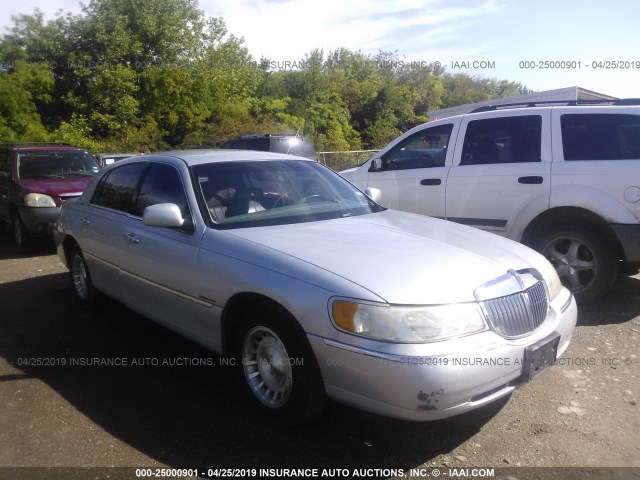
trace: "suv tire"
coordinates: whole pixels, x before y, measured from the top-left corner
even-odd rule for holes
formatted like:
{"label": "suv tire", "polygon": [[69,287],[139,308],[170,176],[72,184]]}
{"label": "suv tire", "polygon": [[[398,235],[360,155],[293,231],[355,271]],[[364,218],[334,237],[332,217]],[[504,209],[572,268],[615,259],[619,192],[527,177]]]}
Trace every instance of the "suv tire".
{"label": "suv tire", "polygon": [[578,301],[584,304],[591,303],[603,295],[611,288],[617,277],[619,260],[612,247],[597,230],[590,230],[583,226],[565,226],[554,230],[550,230],[539,236],[534,245],[535,249],[539,251],[554,265],[563,284],[571,291]]}

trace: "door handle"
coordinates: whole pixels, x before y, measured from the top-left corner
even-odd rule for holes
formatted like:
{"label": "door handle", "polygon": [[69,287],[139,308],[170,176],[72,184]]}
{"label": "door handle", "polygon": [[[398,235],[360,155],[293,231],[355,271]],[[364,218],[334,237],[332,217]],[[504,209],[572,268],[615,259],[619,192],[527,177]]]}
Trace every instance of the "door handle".
{"label": "door handle", "polygon": [[81,223],[85,225],[90,225],[91,222],[90,221],[87,217],[82,217],[81,219]]}
{"label": "door handle", "polygon": [[124,239],[129,242],[133,244],[137,244],[140,242],[140,238],[136,235],[132,233],[125,233],[124,235]]}
{"label": "door handle", "polygon": [[422,179],[420,182],[421,185],[428,186],[440,185],[442,183],[441,179],[437,178],[432,178],[430,179]]}
{"label": "door handle", "polygon": [[523,176],[525,177],[520,177],[518,178],[518,182],[522,184],[542,184],[543,182],[543,177],[541,176]]}

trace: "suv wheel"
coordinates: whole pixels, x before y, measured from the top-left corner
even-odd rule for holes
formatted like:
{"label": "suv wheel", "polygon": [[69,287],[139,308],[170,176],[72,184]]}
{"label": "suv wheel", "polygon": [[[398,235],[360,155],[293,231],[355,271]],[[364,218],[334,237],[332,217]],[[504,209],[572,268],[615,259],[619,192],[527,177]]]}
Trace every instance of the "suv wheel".
{"label": "suv wheel", "polygon": [[239,358],[238,365],[242,365],[239,374],[240,380],[252,404],[267,418],[278,424],[288,426],[299,424],[310,420],[315,417],[323,410],[326,399],[322,377],[314,355],[303,331],[288,314],[275,306],[268,304],[263,304],[246,314],[235,343],[235,351]]}
{"label": "suv wheel", "polygon": [[580,303],[589,303],[595,301],[606,293],[616,280],[619,261],[612,247],[597,233],[580,226],[571,226],[548,232],[540,237],[535,246],[554,266],[564,286],[568,288]]}

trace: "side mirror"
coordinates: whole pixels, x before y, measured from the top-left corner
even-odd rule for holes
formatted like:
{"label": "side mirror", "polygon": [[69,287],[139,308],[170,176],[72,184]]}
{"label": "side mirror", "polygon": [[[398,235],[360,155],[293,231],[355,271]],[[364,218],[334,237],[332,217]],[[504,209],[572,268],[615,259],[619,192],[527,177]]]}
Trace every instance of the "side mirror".
{"label": "side mirror", "polygon": [[382,193],[380,189],[376,188],[368,187],[365,190],[365,194],[372,200],[376,203],[379,203],[382,197]]}
{"label": "side mirror", "polygon": [[159,227],[182,227],[184,223],[180,209],[176,204],[170,203],[164,203],[149,206],[144,209],[143,216],[143,222],[145,225]]}
{"label": "side mirror", "polygon": [[380,158],[374,158],[371,162],[368,172],[380,171],[382,168],[382,159]]}

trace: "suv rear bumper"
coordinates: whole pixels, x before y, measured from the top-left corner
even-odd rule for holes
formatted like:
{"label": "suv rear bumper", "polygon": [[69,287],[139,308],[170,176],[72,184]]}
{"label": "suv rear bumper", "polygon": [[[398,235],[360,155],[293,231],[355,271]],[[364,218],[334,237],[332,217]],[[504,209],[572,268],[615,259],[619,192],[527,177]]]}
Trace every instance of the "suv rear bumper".
{"label": "suv rear bumper", "polygon": [[60,207],[21,207],[19,210],[21,219],[25,227],[31,235],[49,235],[53,230],[57,221],[58,215],[60,211]]}
{"label": "suv rear bumper", "polygon": [[625,255],[625,259],[630,262],[636,262],[640,261],[640,224],[612,224],[611,226],[620,242],[622,246]]}

